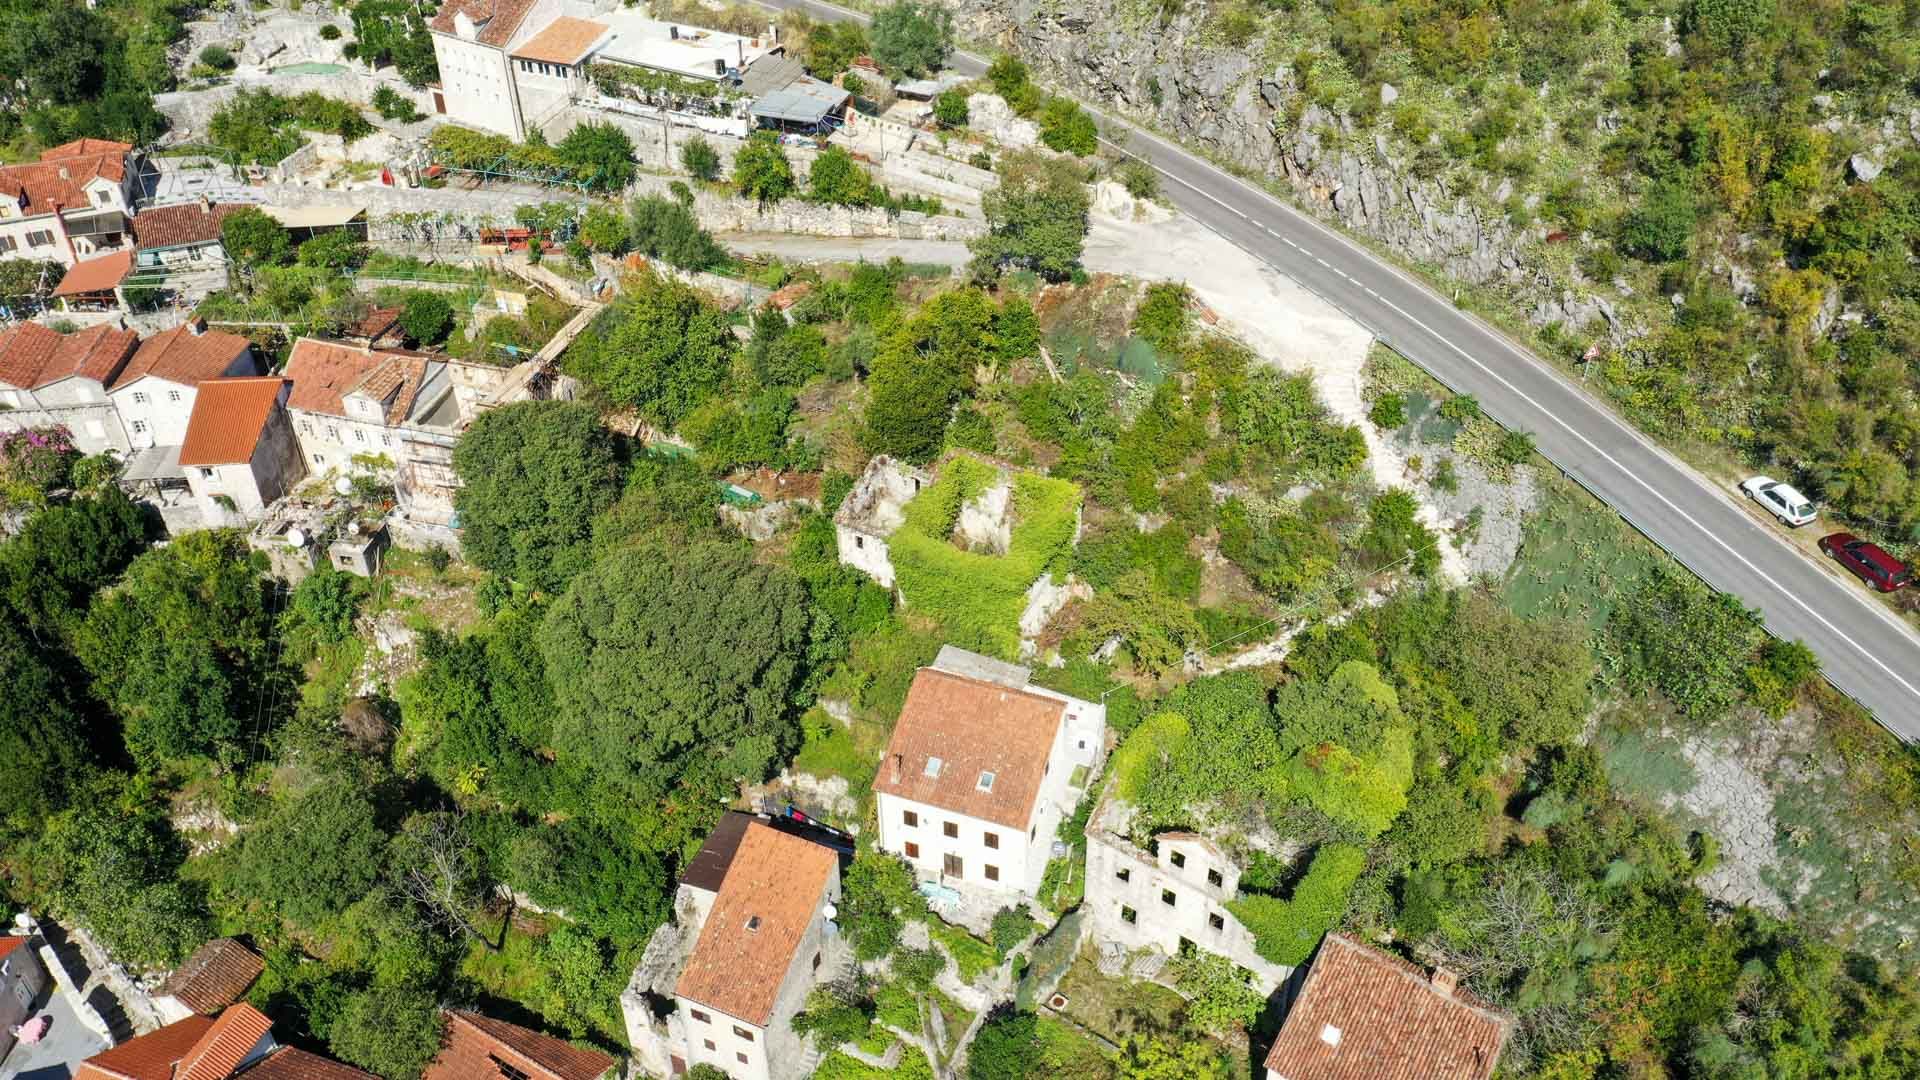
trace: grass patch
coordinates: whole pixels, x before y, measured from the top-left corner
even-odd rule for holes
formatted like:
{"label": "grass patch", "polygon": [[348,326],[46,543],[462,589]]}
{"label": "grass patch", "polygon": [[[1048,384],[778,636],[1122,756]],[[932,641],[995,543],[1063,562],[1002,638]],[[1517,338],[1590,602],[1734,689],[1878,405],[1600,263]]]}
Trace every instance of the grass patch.
{"label": "grass patch", "polygon": [[1616,605],[1665,558],[1623,520],[1557,472],[1536,469],[1541,495],[1539,507],[1525,524],[1522,542],[1504,589],[1506,602],[1515,612],[1528,617],[1550,614],[1574,618],[1597,630],[1603,625]]}
{"label": "grass patch", "polygon": [[1037,1030],[1040,1046],[1040,1074],[1051,1077],[1069,1077],[1075,1080],[1098,1080],[1115,1074],[1115,1059],[1105,1048],[1069,1024],[1050,1016],[1041,1016],[1038,1021]]}
{"label": "grass patch", "polygon": [[928,922],[932,939],[946,949],[953,959],[963,982],[970,984],[994,968],[1000,960],[991,944],[973,936],[963,928],[951,925],[936,918]]}
{"label": "grass patch", "polygon": [[1657,808],[1666,797],[1682,795],[1699,781],[1694,769],[1681,752],[1678,742],[1660,736],[1642,727],[1625,728],[1608,725],[1603,727],[1595,736],[1594,745],[1606,762],[1609,779],[1623,793],[1639,797]]}
{"label": "grass patch", "polygon": [[1056,991],[1069,999],[1064,1014],[1086,1028],[1118,1044],[1124,1044],[1128,1036],[1136,1034],[1173,1033],[1184,1025],[1186,1004],[1184,999],[1174,990],[1156,983],[1122,978],[1109,978],[1098,971],[1093,949],[1090,945],[1083,948]]}
{"label": "grass patch", "polygon": [[814,1074],[815,1080],[932,1080],[935,1072],[923,1054],[910,1046],[903,1054],[898,1065],[890,1070],[865,1064],[837,1050],[827,1055],[821,1062]]}
{"label": "grass patch", "polygon": [[878,771],[879,754],[884,745],[864,745],[877,739],[884,740],[886,733],[868,725],[844,726],[817,706],[802,717],[804,741],[793,762],[793,770],[817,777],[842,777],[848,782],[850,791],[856,794],[869,789]]}

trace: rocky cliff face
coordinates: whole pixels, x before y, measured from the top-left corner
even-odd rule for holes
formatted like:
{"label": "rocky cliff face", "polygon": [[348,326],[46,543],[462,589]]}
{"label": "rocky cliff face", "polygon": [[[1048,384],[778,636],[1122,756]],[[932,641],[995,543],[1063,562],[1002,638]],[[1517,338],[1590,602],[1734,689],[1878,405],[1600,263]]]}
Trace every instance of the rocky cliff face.
{"label": "rocky cliff face", "polygon": [[[1543,227],[1514,228],[1503,214],[1478,209],[1439,180],[1418,178],[1409,169],[1411,154],[1379,131],[1360,131],[1351,119],[1304,101],[1290,64],[1268,67],[1258,60],[1260,42],[1236,50],[1201,38],[1206,6],[1192,3],[1168,21],[1141,17],[1122,0],[949,0],[964,35],[1008,48],[1027,60],[1039,79],[1073,95],[1141,119],[1220,159],[1287,183],[1306,205],[1408,256],[1473,283],[1499,282],[1517,288],[1540,322],[1559,320],[1571,329],[1581,322],[1605,319],[1596,329],[1613,329],[1610,310],[1575,298],[1526,256],[1529,246],[1546,240]],[[1492,189],[1488,201],[1500,203],[1507,193]]]}

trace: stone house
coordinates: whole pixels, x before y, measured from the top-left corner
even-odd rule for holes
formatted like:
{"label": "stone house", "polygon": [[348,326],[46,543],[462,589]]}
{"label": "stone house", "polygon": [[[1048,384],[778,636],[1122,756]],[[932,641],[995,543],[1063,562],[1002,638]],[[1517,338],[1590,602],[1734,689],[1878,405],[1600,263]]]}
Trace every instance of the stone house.
{"label": "stone house", "polygon": [[126,431],[126,440],[132,452],[158,447],[182,446],[200,385],[213,378],[254,376],[258,371],[250,340],[238,335],[207,330],[205,323],[197,318],[143,340],[137,352],[108,387],[108,393]]}
{"label": "stone house", "polygon": [[600,1080],[612,1076],[617,1062],[606,1054],[579,1047],[554,1037],[472,1011],[445,1009],[445,1026],[441,1050],[422,1073],[421,1080]]}
{"label": "stone house", "polygon": [[29,258],[56,261],[68,267],[94,256],[126,250],[134,181],[137,173],[132,145],[102,139],[79,139],[44,151],[37,162],[0,166],[0,258]]}
{"label": "stone house", "polygon": [[130,449],[127,434],[108,390],[128,365],[140,344],[137,333],[103,323],[71,334],[62,334],[36,323],[22,322],[0,330],[0,432],[53,425],[66,426],[76,447],[88,454],[111,450],[125,453]]}
{"label": "stone house", "polygon": [[874,782],[879,826],[878,847],[906,859],[923,882],[934,882],[966,897],[1014,902],[1033,898],[1042,880],[1060,822],[1072,814],[1105,748],[1105,707],[1029,684],[1027,669],[947,646],[931,666],[917,671]]}
{"label": "stone house", "polygon": [[638,1070],[651,1076],[675,1076],[700,1063],[714,1065],[738,1080],[794,1080],[809,1074],[819,1054],[793,1031],[790,1024],[815,986],[845,969],[852,955],[833,921],[840,892],[841,850],[822,841],[824,837],[795,822],[733,812],[724,816],[684,873],[676,893],[674,921],[656,932],[621,1002]]}
{"label": "stone house", "polygon": [[1513,1027],[1513,1018],[1461,989],[1454,973],[1439,968],[1431,973],[1398,957],[1367,946],[1346,934],[1328,933],[1285,1003],[1281,1028],[1264,1062],[1266,1080],[1489,1080]]}
{"label": "stone house", "polygon": [[50,985],[48,974],[35,951],[32,937],[16,934],[0,936],[0,1060],[4,1060],[16,1041],[11,1029],[34,1015],[36,1005]]}
{"label": "stone house", "polygon": [[196,1015],[213,1017],[242,997],[264,969],[263,957],[233,938],[215,938],[204,943],[167,978],[154,998],[155,1009],[167,1024]]}
{"label": "stone house", "polygon": [[560,0],[449,0],[429,22],[442,85],[432,93],[436,109],[458,123],[522,140],[529,124],[514,80],[509,51],[527,40],[559,14]]}
{"label": "stone house", "polygon": [[931,473],[879,454],[871,460],[836,512],[834,519],[839,561],[863,572],[888,589],[894,588],[895,580],[887,544],[889,536],[904,523],[904,506],[934,479]]}
{"label": "stone house", "polygon": [[177,459],[206,524],[213,527],[239,525],[261,518],[269,505],[283,496],[305,476],[305,467],[284,406],[292,384],[277,376],[209,380],[201,385]]}
{"label": "stone house", "polygon": [[1287,980],[1293,969],[1264,960],[1256,950],[1252,933],[1226,906],[1238,893],[1241,865],[1213,840],[1193,832],[1168,832],[1155,837],[1153,850],[1141,850],[1128,836],[1131,808],[1109,794],[1091,816],[1088,827],[1084,910],[1089,914],[1091,938],[1106,948],[1132,954],[1139,970],[1153,971],[1187,945],[1224,956],[1252,974],[1254,985],[1269,996]]}

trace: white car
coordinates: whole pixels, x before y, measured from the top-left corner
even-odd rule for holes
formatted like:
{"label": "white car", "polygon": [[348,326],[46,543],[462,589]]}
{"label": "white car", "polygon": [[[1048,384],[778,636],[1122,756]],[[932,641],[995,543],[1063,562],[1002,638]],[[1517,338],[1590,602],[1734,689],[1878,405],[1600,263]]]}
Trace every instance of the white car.
{"label": "white car", "polygon": [[1743,482],[1739,487],[1747,496],[1760,504],[1788,527],[1797,527],[1815,521],[1817,516],[1814,505],[1794,487],[1765,476],[1755,476]]}

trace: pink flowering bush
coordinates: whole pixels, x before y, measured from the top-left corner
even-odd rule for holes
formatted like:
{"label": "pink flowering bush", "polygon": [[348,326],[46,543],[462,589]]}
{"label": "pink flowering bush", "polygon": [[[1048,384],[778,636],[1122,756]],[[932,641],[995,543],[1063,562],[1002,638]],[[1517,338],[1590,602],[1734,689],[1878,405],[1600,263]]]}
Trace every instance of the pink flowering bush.
{"label": "pink flowering bush", "polygon": [[0,499],[9,502],[44,502],[48,493],[69,486],[73,465],[82,455],[74,445],[69,430],[62,425],[0,433]]}

